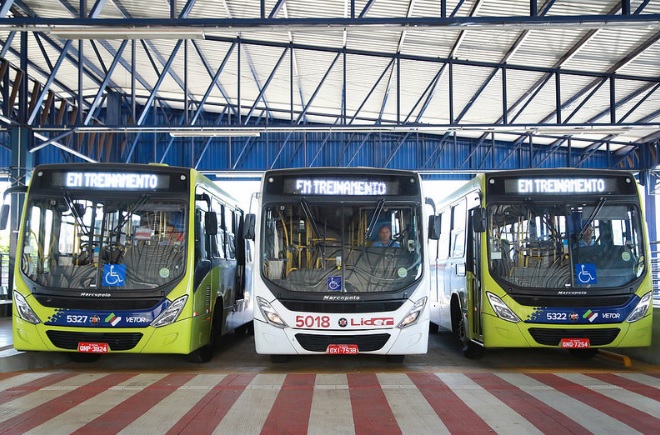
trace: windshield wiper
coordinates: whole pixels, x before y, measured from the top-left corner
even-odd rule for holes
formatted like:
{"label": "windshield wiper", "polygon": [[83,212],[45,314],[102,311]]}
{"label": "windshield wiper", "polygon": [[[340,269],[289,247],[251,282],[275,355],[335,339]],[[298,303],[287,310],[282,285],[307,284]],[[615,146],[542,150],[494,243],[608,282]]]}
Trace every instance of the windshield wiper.
{"label": "windshield wiper", "polygon": [[593,221],[604,205],[607,199],[603,197],[596,206],[585,222],[583,224],[580,230],[577,235],[578,240],[582,239],[583,235],[587,228],[591,225]]}
{"label": "windshield wiper", "polygon": [[380,216],[384,207],[385,199],[381,199],[378,203],[367,228],[365,234],[365,240],[368,240],[373,232],[375,224],[377,223]]}
{"label": "windshield wiper", "polygon": [[314,219],[307,203],[303,198],[300,202],[302,208],[304,213],[308,220],[311,224],[314,234],[317,238],[321,238],[321,233],[316,223],[315,219]]}

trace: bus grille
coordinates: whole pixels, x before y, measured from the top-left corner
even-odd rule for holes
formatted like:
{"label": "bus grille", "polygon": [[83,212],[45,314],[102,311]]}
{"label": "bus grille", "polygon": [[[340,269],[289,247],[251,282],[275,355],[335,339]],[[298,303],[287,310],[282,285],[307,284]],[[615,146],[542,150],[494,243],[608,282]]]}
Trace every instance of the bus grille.
{"label": "bus grille", "polygon": [[609,344],[613,342],[621,330],[617,328],[591,329],[556,329],[534,328],[530,328],[529,332],[536,342],[543,345],[556,346],[560,344],[562,338],[588,338],[592,346],[600,346]]}
{"label": "bus grille", "polygon": [[279,301],[288,309],[292,311],[299,312],[330,313],[338,313],[345,314],[379,312],[393,312],[400,308],[406,301],[405,299],[392,301],[370,301],[348,302],[309,301],[292,300],[279,298]]}
{"label": "bus grille", "polygon": [[111,351],[121,351],[133,349],[142,337],[142,333],[84,333],[68,332],[49,330],[47,334],[53,345],[64,349],[77,350],[79,342],[86,342],[107,343]]}
{"label": "bus grille", "polygon": [[295,337],[303,348],[308,351],[319,352],[325,352],[328,346],[332,344],[354,344],[358,345],[359,352],[363,352],[376,351],[382,348],[390,338],[390,334],[354,335],[352,336],[338,335],[295,334]]}

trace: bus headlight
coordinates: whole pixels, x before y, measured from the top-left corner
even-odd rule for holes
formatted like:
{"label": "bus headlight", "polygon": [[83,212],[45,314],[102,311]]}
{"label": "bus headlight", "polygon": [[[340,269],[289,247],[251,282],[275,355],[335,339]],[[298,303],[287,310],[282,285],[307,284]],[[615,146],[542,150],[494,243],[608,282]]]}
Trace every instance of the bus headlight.
{"label": "bus headlight", "polygon": [[276,327],[280,328],[284,328],[288,327],[288,326],[271,305],[268,301],[260,297],[257,297],[258,306],[263,316],[267,319],[268,323]]}
{"label": "bus headlight", "polygon": [[497,296],[489,292],[486,292],[489,301],[491,306],[498,317],[504,320],[511,322],[516,323],[521,321],[519,317]]}
{"label": "bus headlight", "polygon": [[402,329],[407,327],[416,323],[420,315],[424,308],[427,301],[427,297],[423,297],[423,298],[417,301],[397,327]]}
{"label": "bus headlight", "polygon": [[653,293],[649,292],[642,297],[640,301],[631,313],[626,320],[627,322],[632,323],[637,321],[643,318],[646,314],[651,304],[652,298],[652,294]]}
{"label": "bus headlight", "polygon": [[32,324],[36,324],[40,323],[40,320],[36,314],[31,308],[22,294],[14,291],[14,301],[16,305],[17,311],[20,318]]}
{"label": "bus headlight", "polygon": [[181,312],[184,307],[188,297],[187,295],[184,295],[172,302],[172,304],[159,315],[150,325],[151,326],[156,328],[168,325],[176,321]]}

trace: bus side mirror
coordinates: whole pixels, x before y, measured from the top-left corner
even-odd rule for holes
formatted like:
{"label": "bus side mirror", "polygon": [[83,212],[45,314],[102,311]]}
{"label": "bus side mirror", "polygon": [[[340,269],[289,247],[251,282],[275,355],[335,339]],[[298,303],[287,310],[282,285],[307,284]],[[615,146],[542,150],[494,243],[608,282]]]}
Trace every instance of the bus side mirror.
{"label": "bus side mirror", "polygon": [[10,209],[10,205],[8,204],[3,204],[1,209],[0,210],[0,230],[5,230],[7,227],[9,216]]}
{"label": "bus side mirror", "polygon": [[243,238],[249,240],[255,240],[255,235],[256,215],[250,213],[246,214],[244,223],[243,232]]}
{"label": "bus side mirror", "polygon": [[23,185],[24,186],[13,186],[6,189],[4,193],[3,200],[5,202],[0,210],[0,230],[5,230],[7,226],[10,212],[10,205],[6,201],[8,194],[26,194],[28,187]]}
{"label": "bus side mirror", "polygon": [[441,222],[441,217],[436,215],[429,216],[428,229],[428,238],[432,240],[437,240],[440,238]]}
{"label": "bus side mirror", "polygon": [[207,212],[205,215],[205,227],[206,235],[213,236],[217,235],[218,231],[218,227],[217,214],[214,212]]}
{"label": "bus side mirror", "polygon": [[470,210],[472,228],[474,232],[480,233],[485,231],[487,227],[487,219],[486,210],[480,207]]}

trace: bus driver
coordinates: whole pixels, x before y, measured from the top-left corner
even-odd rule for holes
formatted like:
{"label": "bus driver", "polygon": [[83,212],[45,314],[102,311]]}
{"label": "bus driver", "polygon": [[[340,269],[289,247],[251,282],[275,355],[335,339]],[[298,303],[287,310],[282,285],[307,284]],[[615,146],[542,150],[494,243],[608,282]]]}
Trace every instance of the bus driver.
{"label": "bus driver", "polygon": [[379,234],[379,240],[373,243],[373,247],[396,247],[396,248],[400,247],[400,243],[391,239],[391,227],[386,224],[380,227]]}

